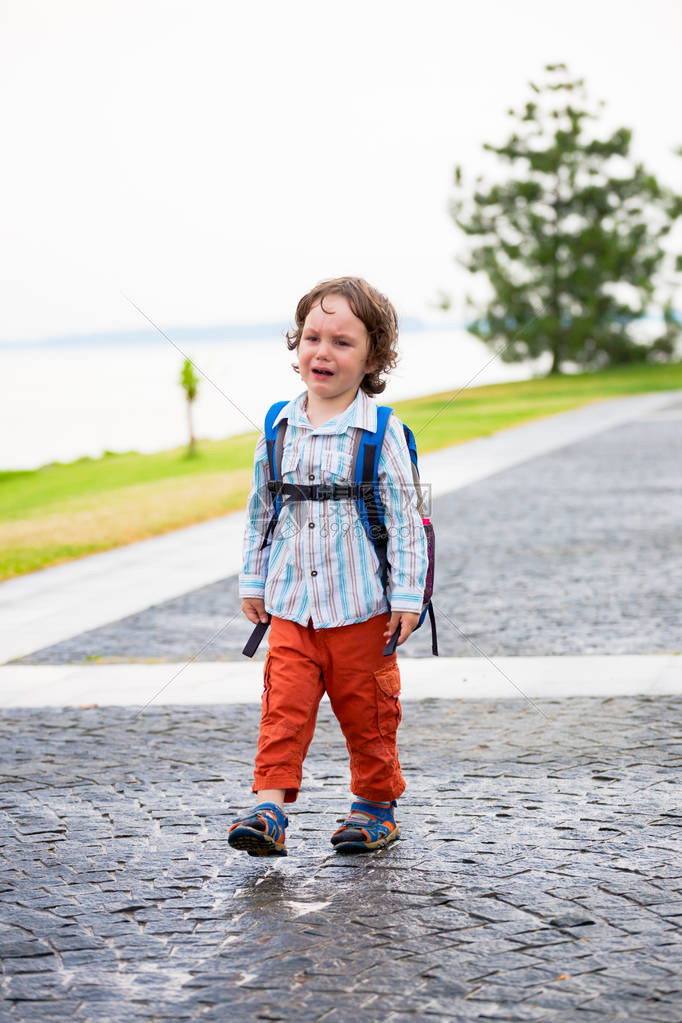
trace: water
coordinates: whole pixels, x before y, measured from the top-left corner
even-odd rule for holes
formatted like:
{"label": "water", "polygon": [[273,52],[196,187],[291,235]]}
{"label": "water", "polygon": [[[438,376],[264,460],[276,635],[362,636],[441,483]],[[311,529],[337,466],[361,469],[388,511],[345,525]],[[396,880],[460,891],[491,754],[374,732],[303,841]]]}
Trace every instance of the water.
{"label": "water", "polygon": [[[3,381],[2,426],[0,433],[0,469],[34,468],[52,461],[70,461],[86,454],[96,458],[106,450],[151,452],[184,444],[187,440],[186,401],[178,380],[184,358],[170,342],[115,346],[7,349],[0,354]],[[259,428],[268,405],[277,399],[296,396],[304,388],[291,367],[294,357],[281,338],[258,340],[183,343],[179,345],[203,373],[193,412],[196,436],[216,439]],[[401,360],[380,400],[384,403],[464,386],[475,376],[474,385],[522,379],[548,370],[545,361],[507,365],[492,357],[489,349],[461,329],[404,332],[401,336]]]}

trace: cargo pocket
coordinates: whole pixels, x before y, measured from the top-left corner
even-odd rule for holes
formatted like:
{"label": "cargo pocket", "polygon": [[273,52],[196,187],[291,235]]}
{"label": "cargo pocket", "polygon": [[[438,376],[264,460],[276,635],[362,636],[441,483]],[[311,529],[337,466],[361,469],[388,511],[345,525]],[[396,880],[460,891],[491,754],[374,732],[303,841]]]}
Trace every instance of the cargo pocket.
{"label": "cargo pocket", "polygon": [[270,652],[268,651],[265,658],[263,676],[263,689],[261,705],[262,711],[262,720],[266,717],[269,707],[270,685],[271,657]]}
{"label": "cargo pocket", "polygon": [[377,684],[376,688],[379,731],[382,737],[392,743],[395,742],[398,726],[402,718],[402,713],[399,699],[400,689],[400,672],[397,664],[390,664],[373,673]]}
{"label": "cargo pocket", "polygon": [[263,690],[261,704],[261,729],[265,728],[269,738],[274,741],[296,737],[305,726],[305,717],[301,721],[302,713],[296,713],[296,707],[293,714],[287,711],[286,692],[283,699],[282,689],[276,675],[274,693],[272,681],[272,657],[269,650],[264,661],[263,684]]}

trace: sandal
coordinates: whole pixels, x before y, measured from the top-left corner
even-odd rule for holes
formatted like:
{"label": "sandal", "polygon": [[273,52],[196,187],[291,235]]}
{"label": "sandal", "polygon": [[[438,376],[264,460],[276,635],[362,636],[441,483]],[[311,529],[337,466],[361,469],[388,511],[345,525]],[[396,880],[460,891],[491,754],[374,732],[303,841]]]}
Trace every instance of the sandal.
{"label": "sandal", "polygon": [[382,807],[363,800],[357,800],[352,803],[350,812],[340,828],[335,831],[331,838],[331,842],[337,852],[365,852],[382,848],[400,837],[400,832],[393,815],[393,808],[398,804],[394,800],[390,807]]}
{"label": "sandal", "polygon": [[284,856],[288,855],[285,845],[285,829],[289,822],[281,808],[273,803],[260,803],[243,818],[235,822],[229,829],[228,842],[233,848],[246,851],[252,856]]}

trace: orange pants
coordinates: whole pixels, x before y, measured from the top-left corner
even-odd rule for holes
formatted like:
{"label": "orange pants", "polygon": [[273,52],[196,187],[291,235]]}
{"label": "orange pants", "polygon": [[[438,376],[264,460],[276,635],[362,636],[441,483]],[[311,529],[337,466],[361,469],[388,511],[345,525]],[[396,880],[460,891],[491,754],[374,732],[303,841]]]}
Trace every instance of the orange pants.
{"label": "orange pants", "polygon": [[350,756],[351,792],[361,798],[384,801],[399,797],[405,788],[397,753],[396,736],[402,714],[399,700],[400,676],[396,655],[383,657],[388,614],[382,614],[362,622],[340,627],[315,630],[310,621],[307,627],[273,616],[265,665],[261,723],[255,767],[253,790],[285,789],[285,802],[295,802],[301,785],[303,763],[314,733],[319,704],[325,690],[342,729]]}

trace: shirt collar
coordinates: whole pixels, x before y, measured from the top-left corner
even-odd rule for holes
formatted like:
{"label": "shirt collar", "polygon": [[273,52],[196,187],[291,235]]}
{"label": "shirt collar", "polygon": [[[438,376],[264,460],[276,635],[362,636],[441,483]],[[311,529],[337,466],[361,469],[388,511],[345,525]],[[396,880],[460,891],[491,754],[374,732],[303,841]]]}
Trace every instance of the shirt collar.
{"label": "shirt collar", "polygon": [[275,427],[282,418],[287,418],[291,425],[318,433],[325,433],[338,434],[345,433],[349,428],[356,427],[375,432],[377,425],[377,410],[375,401],[359,388],[355,399],[348,407],[326,423],[313,429],[303,408],[307,391],[302,392],[299,396],[285,405],[275,420]]}

